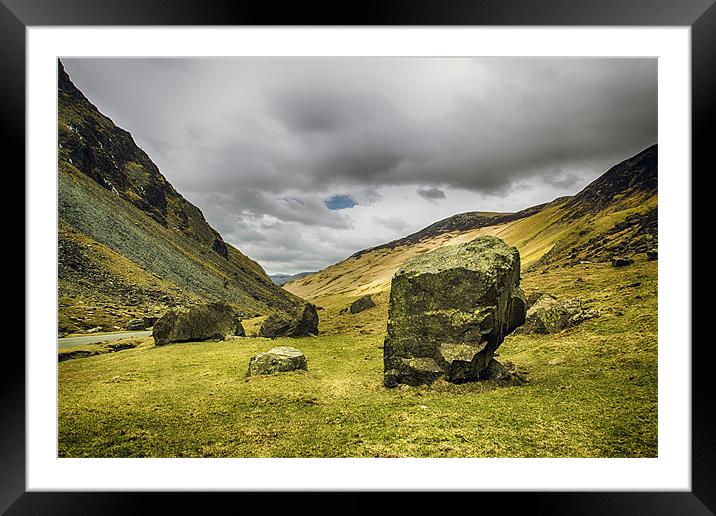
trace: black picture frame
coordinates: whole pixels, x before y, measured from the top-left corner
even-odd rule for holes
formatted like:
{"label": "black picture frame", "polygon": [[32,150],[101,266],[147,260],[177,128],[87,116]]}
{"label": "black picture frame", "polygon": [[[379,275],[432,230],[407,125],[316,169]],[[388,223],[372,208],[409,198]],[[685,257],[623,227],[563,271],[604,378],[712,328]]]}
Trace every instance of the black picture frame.
{"label": "black picture frame", "polygon": [[[135,25],[436,25],[681,26],[691,27],[692,115],[692,169],[704,175],[710,155],[716,85],[716,10],[713,0],[541,0],[363,1],[351,4],[335,3],[328,5],[293,2],[282,3],[217,0],[210,2],[191,0],[0,0],[0,59],[4,73],[0,83],[0,119],[4,127],[5,157],[16,158],[14,171],[25,169],[25,28],[32,26]],[[684,342],[671,344],[692,347],[692,490],[688,492],[590,492],[468,493],[455,499],[456,494],[449,494],[450,502],[475,507],[491,502],[539,514],[713,514],[716,509],[716,486],[715,419],[710,401],[712,364],[707,359],[709,340],[693,347],[690,329],[684,328]],[[25,355],[22,348],[6,349],[3,361],[0,438],[0,510],[9,514],[91,514],[143,512],[160,502],[164,511],[185,507],[189,493],[101,493],[25,492]],[[220,507],[222,512],[234,512],[249,507],[245,498],[262,494],[224,493],[201,496],[204,513]],[[362,512],[376,508],[375,494],[352,494],[349,501],[341,501],[342,512],[353,510]],[[293,494],[285,504],[301,506],[304,494]],[[705,316],[706,305],[694,303],[692,314]],[[692,200],[692,220],[697,222],[693,206],[705,206]],[[413,494],[412,500],[421,503],[422,494]],[[241,506],[232,498],[242,496]],[[272,495],[272,509],[278,500]],[[25,275],[33,274],[25,265]]]}

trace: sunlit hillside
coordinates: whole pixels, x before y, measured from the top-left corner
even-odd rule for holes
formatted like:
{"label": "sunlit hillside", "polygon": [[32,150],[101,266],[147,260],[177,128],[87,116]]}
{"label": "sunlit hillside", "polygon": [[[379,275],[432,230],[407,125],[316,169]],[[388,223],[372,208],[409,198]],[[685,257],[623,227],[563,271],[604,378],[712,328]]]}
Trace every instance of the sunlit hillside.
{"label": "sunlit hillside", "polygon": [[[644,252],[657,244],[656,227],[657,194],[650,181],[650,176],[623,187],[616,181],[603,181],[611,175],[616,177],[625,163],[633,169],[646,166],[656,152],[654,146],[633,158],[616,166],[577,195],[558,199],[527,217],[499,224],[426,236],[414,243],[407,243],[393,247],[381,247],[360,253],[316,273],[283,285],[286,290],[325,307],[340,306],[364,294],[378,294],[389,289],[392,276],[403,262],[414,256],[442,246],[462,243],[484,234],[494,235],[517,247],[520,252],[523,274],[531,270],[574,265],[587,261],[600,262],[609,261],[614,254]],[[585,197],[594,190],[608,195],[608,202],[595,212],[587,208],[581,209],[580,196]]]}

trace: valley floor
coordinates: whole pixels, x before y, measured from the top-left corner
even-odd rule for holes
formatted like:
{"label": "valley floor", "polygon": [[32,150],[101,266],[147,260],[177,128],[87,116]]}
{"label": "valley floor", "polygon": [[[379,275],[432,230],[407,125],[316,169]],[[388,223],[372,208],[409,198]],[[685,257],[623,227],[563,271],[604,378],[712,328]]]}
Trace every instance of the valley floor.
{"label": "valley floor", "polygon": [[[642,261],[619,270],[602,263],[553,270],[523,278],[523,288],[547,290],[562,297],[577,297],[602,315],[556,335],[512,335],[501,346],[499,360],[513,362],[519,371],[527,371],[528,384],[504,388],[490,382],[455,385],[437,381],[431,387],[387,389],[382,386],[382,342],[385,326],[385,303],[355,316],[339,314],[339,302],[319,312],[328,334],[313,338],[271,340],[251,338],[223,342],[191,343],[154,347],[150,337],[136,349],[59,362],[59,457],[656,457],[657,449],[657,263]],[[308,359],[309,371],[245,379],[248,362],[252,355],[281,344],[300,348]]]}

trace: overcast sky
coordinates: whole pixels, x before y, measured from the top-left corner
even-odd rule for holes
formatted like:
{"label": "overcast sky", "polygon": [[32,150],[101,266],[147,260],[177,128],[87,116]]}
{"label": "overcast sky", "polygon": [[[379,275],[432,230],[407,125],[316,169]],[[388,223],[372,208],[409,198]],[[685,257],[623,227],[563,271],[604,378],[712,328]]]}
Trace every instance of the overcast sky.
{"label": "overcast sky", "polygon": [[469,58],[288,58],[138,59],[62,59],[71,79],[95,105],[121,127],[129,131],[176,189],[199,208],[224,239],[258,262],[271,274],[318,270],[358,251],[411,233],[447,216],[467,211],[515,211],[578,191],[616,163],[657,142],[657,59]]}

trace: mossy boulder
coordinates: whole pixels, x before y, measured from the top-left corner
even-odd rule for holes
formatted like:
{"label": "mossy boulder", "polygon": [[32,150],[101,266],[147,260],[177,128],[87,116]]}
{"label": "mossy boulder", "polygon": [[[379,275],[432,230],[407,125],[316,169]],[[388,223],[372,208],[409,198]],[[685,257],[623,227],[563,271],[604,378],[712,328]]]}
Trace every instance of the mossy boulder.
{"label": "mossy boulder", "polygon": [[155,344],[159,346],[176,342],[181,342],[215,340],[221,340],[230,335],[244,336],[245,332],[238,312],[232,306],[219,302],[184,308],[175,308],[170,310],[154,323],[152,334],[154,338]]}
{"label": "mossy boulder", "polygon": [[549,334],[560,332],[568,327],[597,316],[596,311],[585,309],[580,301],[575,299],[560,301],[547,294],[543,294],[527,311],[525,324],[519,330],[520,333],[526,333]]}
{"label": "mossy boulder", "polygon": [[265,319],[259,330],[259,336],[268,338],[287,337],[296,337],[312,335],[318,335],[318,325],[319,321],[316,306],[310,303],[306,303],[302,308],[295,312],[275,313],[271,314]]}
{"label": "mossy boulder", "polygon": [[263,375],[296,370],[307,370],[307,361],[303,352],[297,349],[290,347],[275,347],[266,352],[258,354],[250,359],[247,376]]}
{"label": "mossy boulder", "polygon": [[372,308],[376,306],[372,299],[370,295],[364,295],[352,303],[349,308],[350,313],[355,314],[366,310]]}
{"label": "mossy boulder", "polygon": [[464,244],[440,248],[409,260],[402,265],[392,279],[389,307],[388,329],[384,344],[384,384],[389,387],[404,384],[414,385],[429,383],[442,376],[453,382],[478,380],[506,336],[525,321],[526,301],[524,294],[519,287],[520,273],[520,258],[517,249],[492,236],[483,236]]}

